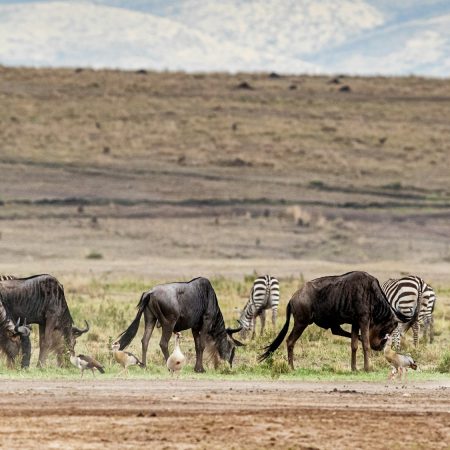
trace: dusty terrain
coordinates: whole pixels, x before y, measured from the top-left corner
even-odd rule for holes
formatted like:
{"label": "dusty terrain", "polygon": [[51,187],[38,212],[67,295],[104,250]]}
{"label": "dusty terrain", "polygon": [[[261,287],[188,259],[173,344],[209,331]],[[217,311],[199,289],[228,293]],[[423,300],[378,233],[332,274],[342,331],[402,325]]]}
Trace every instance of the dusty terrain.
{"label": "dusty terrain", "polygon": [[0,447],[5,448],[64,448],[83,449],[152,447],[169,449],[214,448],[256,449],[261,448],[326,449],[396,448],[448,449],[450,438],[450,382],[415,383],[404,387],[398,384],[348,382],[324,383],[291,382],[170,380],[164,381],[121,380],[95,381],[86,379],[82,381],[5,381],[0,384]]}
{"label": "dusty terrain", "polygon": [[[449,133],[450,81],[415,78],[338,78],[336,82],[327,77],[210,74],[199,75],[123,72],[119,71],[0,69],[0,272],[22,275],[46,271],[59,275],[103,273],[173,279],[201,274],[241,276],[245,273],[268,271],[278,274],[310,277],[364,267],[382,278],[413,270],[434,281],[449,281],[450,255]],[[349,85],[349,93],[339,90]],[[251,89],[241,87],[245,81]]]}

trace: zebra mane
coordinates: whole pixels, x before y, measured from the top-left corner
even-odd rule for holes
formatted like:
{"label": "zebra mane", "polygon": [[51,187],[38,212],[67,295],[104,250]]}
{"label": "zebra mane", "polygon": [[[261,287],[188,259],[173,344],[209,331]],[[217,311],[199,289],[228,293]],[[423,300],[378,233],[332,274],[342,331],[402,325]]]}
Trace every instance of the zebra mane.
{"label": "zebra mane", "polygon": [[8,275],[0,274],[0,281],[14,280],[18,278],[17,277],[12,275]]}

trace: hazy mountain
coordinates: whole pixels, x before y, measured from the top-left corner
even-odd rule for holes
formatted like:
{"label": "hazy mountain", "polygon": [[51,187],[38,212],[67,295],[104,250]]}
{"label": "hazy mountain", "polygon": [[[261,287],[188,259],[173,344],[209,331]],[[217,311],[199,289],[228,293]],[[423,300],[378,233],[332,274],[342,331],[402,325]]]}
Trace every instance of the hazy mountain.
{"label": "hazy mountain", "polygon": [[448,76],[450,71],[450,2],[441,0],[323,0],[195,0],[128,0],[16,1],[0,0],[0,63],[12,65],[63,66],[83,66],[125,68],[147,67],[160,70],[219,71],[339,72],[369,74],[416,74]]}

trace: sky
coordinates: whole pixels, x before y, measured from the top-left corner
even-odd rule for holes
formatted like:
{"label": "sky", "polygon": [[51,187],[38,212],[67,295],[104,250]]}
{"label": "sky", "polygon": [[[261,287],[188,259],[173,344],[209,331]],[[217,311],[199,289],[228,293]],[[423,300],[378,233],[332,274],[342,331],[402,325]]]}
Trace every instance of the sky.
{"label": "sky", "polygon": [[370,75],[415,75],[448,77],[450,73],[450,1],[436,0],[223,0],[46,0],[0,0],[0,64],[10,66],[118,68],[125,69],[181,70],[192,72],[234,72],[247,71],[291,73],[340,73]]}

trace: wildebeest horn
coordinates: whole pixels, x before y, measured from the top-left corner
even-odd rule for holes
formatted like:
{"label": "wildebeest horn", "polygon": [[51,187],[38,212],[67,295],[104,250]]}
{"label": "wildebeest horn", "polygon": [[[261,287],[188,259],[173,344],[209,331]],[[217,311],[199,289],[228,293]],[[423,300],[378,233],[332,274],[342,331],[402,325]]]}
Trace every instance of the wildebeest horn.
{"label": "wildebeest horn", "polygon": [[74,326],[72,326],[72,331],[77,337],[89,331],[90,328],[88,322],[85,320],[86,327],[83,329],[79,329],[78,327]]}
{"label": "wildebeest horn", "polygon": [[231,336],[234,333],[241,331],[243,327],[238,320],[239,327],[235,329],[227,328],[226,330],[227,334]]}
{"label": "wildebeest horn", "polygon": [[22,326],[20,326],[20,319],[19,317],[16,325],[15,328],[16,333],[20,334],[24,336],[29,336],[31,332],[30,327],[26,325],[26,317]]}

